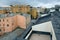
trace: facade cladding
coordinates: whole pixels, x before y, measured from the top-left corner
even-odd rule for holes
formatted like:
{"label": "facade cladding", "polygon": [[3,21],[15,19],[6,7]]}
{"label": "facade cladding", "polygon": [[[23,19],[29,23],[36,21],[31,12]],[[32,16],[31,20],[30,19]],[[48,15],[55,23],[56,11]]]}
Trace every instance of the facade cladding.
{"label": "facade cladding", "polygon": [[[31,18],[25,15],[15,14],[11,13],[13,14],[0,14],[1,18],[0,16],[0,31],[1,29],[0,34],[3,33],[10,32],[17,28],[18,27],[23,28],[21,29],[26,29],[27,28],[27,24],[31,23],[30,22],[30,19],[28,18]],[[29,16],[30,16],[30,15],[29,14]]]}

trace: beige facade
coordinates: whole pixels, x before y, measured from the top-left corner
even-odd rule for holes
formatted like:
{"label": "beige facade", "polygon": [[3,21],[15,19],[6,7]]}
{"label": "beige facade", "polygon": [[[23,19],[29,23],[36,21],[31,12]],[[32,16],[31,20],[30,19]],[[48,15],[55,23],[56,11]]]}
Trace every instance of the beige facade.
{"label": "beige facade", "polygon": [[40,7],[40,12],[43,13],[44,13],[44,12],[46,8],[44,7]]}
{"label": "beige facade", "polygon": [[37,10],[36,8],[32,8],[31,12],[32,18],[36,19],[38,15]]}
{"label": "beige facade", "polygon": [[19,11],[19,6],[17,5],[9,7],[12,9],[10,11],[14,13],[20,12]]}
{"label": "beige facade", "polygon": [[4,34],[4,27],[0,27],[0,36]]}
{"label": "beige facade", "polygon": [[4,13],[10,12],[10,7],[0,7],[0,14],[6,14]]}
{"label": "beige facade", "polygon": [[0,14],[3,14],[7,12],[6,10],[0,10]]}
{"label": "beige facade", "polygon": [[22,13],[26,13],[30,12],[30,6],[28,4],[27,6],[21,5],[20,8],[20,12]]}
{"label": "beige facade", "polygon": [[11,17],[1,18],[0,19],[0,27],[4,27],[4,32],[10,32],[15,29],[17,25],[16,24],[16,16]]}
{"label": "beige facade", "polygon": [[20,5],[14,5],[16,6],[11,6],[11,12],[16,13],[20,12],[23,13],[28,13],[30,10],[30,6],[28,5],[24,6],[26,5],[22,5],[18,6]]}

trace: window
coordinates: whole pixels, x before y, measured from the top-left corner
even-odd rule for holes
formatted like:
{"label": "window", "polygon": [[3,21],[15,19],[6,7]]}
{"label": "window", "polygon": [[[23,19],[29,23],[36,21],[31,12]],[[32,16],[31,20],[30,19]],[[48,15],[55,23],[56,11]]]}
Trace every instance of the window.
{"label": "window", "polygon": [[1,19],[0,21],[1,23]]}
{"label": "window", "polygon": [[2,25],[5,26],[5,24]]}
{"label": "window", "polygon": [[8,18],[7,21],[8,23]]}
{"label": "window", "polygon": [[7,28],[9,25],[10,24],[7,24]]}
{"label": "window", "polygon": [[22,10],[21,7],[20,10]]}
{"label": "window", "polygon": [[0,30],[1,32],[1,28]]}
{"label": "window", "polygon": [[13,22],[12,25],[14,25]]}
{"label": "window", "polygon": [[30,12],[26,12],[29,14],[30,14]]}
{"label": "window", "polygon": [[4,19],[3,20],[4,22]]}
{"label": "window", "polygon": [[1,23],[0,25],[1,27]]}

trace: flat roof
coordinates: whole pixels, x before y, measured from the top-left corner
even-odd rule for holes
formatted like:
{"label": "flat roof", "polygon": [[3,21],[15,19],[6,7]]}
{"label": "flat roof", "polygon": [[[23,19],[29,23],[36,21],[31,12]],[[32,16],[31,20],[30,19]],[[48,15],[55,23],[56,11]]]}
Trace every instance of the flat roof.
{"label": "flat roof", "polygon": [[20,29],[22,28],[18,29],[20,28],[16,29],[12,32],[7,33],[1,36],[0,35],[0,40],[14,40],[17,36],[22,34],[24,31],[24,29]]}
{"label": "flat roof", "polygon": [[3,18],[10,17],[14,16],[18,14],[26,17],[31,16],[29,14],[21,13],[8,13],[6,14],[0,14],[0,18]]}
{"label": "flat roof", "polygon": [[17,14],[11,13],[9,14],[0,14],[0,18],[12,17],[13,16]]}

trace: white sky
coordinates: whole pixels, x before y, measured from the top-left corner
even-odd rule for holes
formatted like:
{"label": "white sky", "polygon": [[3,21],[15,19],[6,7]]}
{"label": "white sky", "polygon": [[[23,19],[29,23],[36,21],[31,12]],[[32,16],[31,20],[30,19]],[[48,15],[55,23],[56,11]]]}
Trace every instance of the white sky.
{"label": "white sky", "polygon": [[60,4],[60,0],[0,0],[0,7],[5,7],[11,5],[20,4],[18,5],[25,4],[30,5],[36,7],[44,6],[49,8],[52,7],[57,4],[59,5]]}

